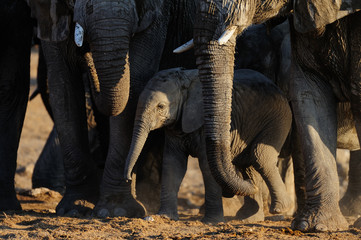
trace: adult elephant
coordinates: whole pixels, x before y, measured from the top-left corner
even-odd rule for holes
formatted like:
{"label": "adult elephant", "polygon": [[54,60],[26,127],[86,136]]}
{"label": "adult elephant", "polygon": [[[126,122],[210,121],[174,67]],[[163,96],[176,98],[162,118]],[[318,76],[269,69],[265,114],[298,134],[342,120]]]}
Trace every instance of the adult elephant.
{"label": "adult elephant", "polygon": [[[172,54],[172,49],[191,36],[193,31],[194,1],[190,0],[127,1],[121,0],[77,0],[74,7],[74,0],[52,0],[45,3],[41,0],[29,0],[34,14],[39,20],[39,32],[48,66],[50,97],[56,125],[65,158],[66,193],[57,207],[57,214],[77,213],[81,210],[75,206],[79,199],[91,200],[97,187],[91,180],[91,172],[88,167],[89,149],[85,134],[84,101],[81,94],[83,90],[75,76],[79,79],[84,67],[90,70],[92,92],[96,107],[100,112],[110,116],[110,130],[109,147],[101,187],[101,196],[95,210],[97,216],[117,215],[126,216],[144,216],[145,208],[135,199],[134,180],[132,183],[122,180],[125,159],[128,153],[137,99],[146,82],[161,68],[168,68],[174,66],[195,67],[195,62],[191,53],[178,56]],[[145,168],[156,169],[156,159],[162,159],[154,153],[159,151],[161,141],[152,141],[149,148],[154,150],[149,156],[154,164],[144,163]],[[155,176],[147,176],[153,181],[160,181]],[[184,62],[185,58],[193,58]]]}
{"label": "adult elephant", "polygon": [[203,89],[203,93],[205,124],[204,124],[207,148],[207,157],[215,178],[221,185],[225,195],[242,194],[249,194],[250,190],[236,174],[230,163],[230,119],[234,53],[236,36],[252,24],[259,23],[276,16],[287,16],[293,10],[293,19],[291,18],[291,34],[294,63],[289,93],[296,122],[299,141],[297,145],[301,157],[294,164],[305,168],[304,177],[295,180],[305,184],[305,206],[298,213],[293,223],[294,228],[302,230],[331,230],[347,228],[347,224],[339,209],[338,181],[335,162],[336,144],[336,102],[341,101],[351,101],[352,111],[355,117],[358,134],[361,137],[361,109],[360,66],[361,18],[360,13],[351,13],[360,8],[355,1],[332,1],[326,0],[284,1],[202,0],[198,3],[194,34],[195,51]]}
{"label": "adult elephant", "polygon": [[30,82],[30,52],[32,36],[33,23],[30,17],[30,10],[24,0],[5,0],[0,2],[0,26],[2,33],[0,40],[0,132],[0,211],[13,210],[21,210],[20,204],[16,197],[14,186],[14,177],[16,168],[17,152],[21,132],[25,115],[28,98]]}

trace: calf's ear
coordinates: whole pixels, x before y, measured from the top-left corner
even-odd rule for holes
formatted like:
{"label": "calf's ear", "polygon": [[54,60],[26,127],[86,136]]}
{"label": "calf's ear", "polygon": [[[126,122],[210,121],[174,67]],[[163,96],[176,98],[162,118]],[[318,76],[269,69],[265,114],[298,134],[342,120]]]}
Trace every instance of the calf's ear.
{"label": "calf's ear", "polygon": [[37,20],[37,35],[39,39],[47,41],[53,41],[55,42],[62,41],[68,38],[69,34],[72,14],[72,9],[74,5],[73,0],[27,0],[31,10],[32,17]]}
{"label": "calf's ear", "polygon": [[193,81],[192,81],[188,89],[187,96],[187,97],[183,105],[182,118],[182,128],[183,132],[188,133],[190,133],[198,129],[203,125],[204,121],[203,111],[203,107],[202,90],[200,81],[197,79]]}
{"label": "calf's ear", "polygon": [[295,29],[299,32],[303,33],[315,30],[315,29],[320,28],[354,12],[361,9],[361,4],[359,0],[293,0],[293,6],[294,14],[293,12],[294,23]]}

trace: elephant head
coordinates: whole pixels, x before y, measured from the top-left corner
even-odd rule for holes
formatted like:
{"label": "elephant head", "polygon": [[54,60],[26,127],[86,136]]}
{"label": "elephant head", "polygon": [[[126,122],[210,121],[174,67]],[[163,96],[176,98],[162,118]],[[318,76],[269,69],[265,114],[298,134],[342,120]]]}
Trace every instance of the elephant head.
{"label": "elephant head", "polygon": [[125,178],[130,180],[132,170],[141,152],[150,131],[174,124],[181,120],[182,131],[186,133],[192,132],[199,128],[203,125],[203,112],[200,83],[198,80],[198,70],[192,70],[184,71],[179,68],[175,68],[162,71],[158,73],[149,81],[139,98],[137,108],[131,145],[129,153],[126,162],[125,173]]}
{"label": "elephant head", "polygon": [[58,42],[66,40],[73,35],[70,31],[75,31],[74,38],[76,44],[81,47],[86,40],[91,51],[85,55],[93,79],[92,86],[95,101],[100,111],[107,115],[117,115],[123,111],[127,103],[129,96],[130,84],[129,61],[129,48],[130,40],[134,34],[143,31],[149,27],[160,13],[160,9],[163,4],[163,0],[149,1],[151,0],[132,0],[130,1],[121,0],[27,0],[32,10],[32,15],[38,19],[38,36],[41,40]]}
{"label": "elephant head", "polygon": [[137,0],[77,0],[74,7],[75,37],[75,41],[78,46],[82,45],[84,40],[89,44],[90,52],[85,55],[93,79],[92,84],[92,88],[96,104],[99,110],[107,115],[117,115],[123,111],[128,101],[130,88],[129,51],[130,45],[130,41],[133,35],[148,28],[160,12],[163,0],[151,1],[147,0],[143,1]]}
{"label": "elephant head", "polygon": [[[197,7],[197,16],[194,27],[194,43],[199,75],[202,85],[204,108],[204,127],[207,149],[207,157],[213,174],[216,180],[222,187],[224,196],[232,196],[236,194],[252,194],[248,192],[240,192],[240,180],[231,164],[230,143],[230,133],[232,86],[236,35],[241,34],[249,25],[261,23],[274,17],[288,15],[294,7],[293,15],[295,27],[298,31],[305,32],[319,28],[337,19],[342,8],[341,0],[334,1],[328,0],[297,0],[293,1],[251,0],[199,0]],[[344,0],[356,6],[356,1]],[[307,21],[315,23],[310,25]]]}

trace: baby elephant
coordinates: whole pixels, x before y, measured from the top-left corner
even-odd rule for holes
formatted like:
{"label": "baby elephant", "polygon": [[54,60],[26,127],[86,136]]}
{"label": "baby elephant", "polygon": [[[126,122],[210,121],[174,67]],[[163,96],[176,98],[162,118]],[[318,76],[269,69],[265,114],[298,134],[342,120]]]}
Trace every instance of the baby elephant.
{"label": "baby elephant", "polygon": [[[166,126],[165,131],[165,147],[163,155],[161,201],[161,206],[159,214],[168,216],[172,219],[178,219],[177,206],[177,194],[182,180],[186,172],[188,155],[198,158],[203,177],[205,188],[205,215],[202,221],[209,222],[216,222],[223,221],[222,190],[211,175],[206,156],[206,149],[203,131],[203,109],[201,85],[198,75],[198,70],[184,70],[177,68],[162,71],[156,74],[148,83],[140,96],[137,108],[131,147],[126,161],[125,178],[131,180],[131,173],[150,131]],[[287,101],[275,84],[263,75],[253,70],[243,69],[234,72],[234,83],[232,109],[231,140],[231,149],[233,156],[233,163],[246,180],[261,186],[261,177],[257,177],[258,172],[266,182],[271,194],[271,213],[278,213],[286,211],[290,207],[291,202],[276,165],[278,156],[282,146],[289,132],[292,120],[291,111]],[[241,218],[246,218],[262,209],[263,201],[255,197],[257,204],[253,210],[249,209],[252,204],[238,214]]]}

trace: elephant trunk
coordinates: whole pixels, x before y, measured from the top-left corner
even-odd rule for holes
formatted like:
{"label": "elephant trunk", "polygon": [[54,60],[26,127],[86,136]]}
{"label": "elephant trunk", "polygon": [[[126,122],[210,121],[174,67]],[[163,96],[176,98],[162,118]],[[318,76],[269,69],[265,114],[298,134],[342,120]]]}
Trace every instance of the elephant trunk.
{"label": "elephant trunk", "polygon": [[204,111],[204,127],[207,155],[209,164],[212,174],[223,190],[223,196],[227,197],[231,197],[236,194],[239,195],[250,195],[255,193],[258,189],[253,184],[240,178],[237,173],[232,163],[230,126],[231,128],[231,113],[232,95],[235,40],[234,35],[228,43],[221,46],[215,38],[213,41],[210,35],[214,30],[204,28],[205,24],[196,26],[194,42],[196,49],[197,64],[199,71],[199,76],[202,84]]}
{"label": "elephant trunk", "polygon": [[[130,77],[128,57],[128,49],[121,49],[116,47],[117,43],[120,39],[112,38],[106,38],[102,39],[98,39],[99,43],[105,44],[107,45],[99,45],[95,43],[91,45],[91,53],[86,53],[86,58],[92,77],[91,85],[96,105],[101,112],[106,115],[113,116],[120,114],[124,109],[127,103],[129,97],[130,81]],[[125,42],[121,44],[128,47],[130,42]]]}
{"label": "elephant trunk", "polygon": [[136,119],[133,132],[132,140],[130,148],[125,164],[124,174],[124,178],[128,180],[131,180],[131,175],[132,171],[143,148],[150,131],[150,129],[146,123],[144,121]]}
{"label": "elephant trunk", "polygon": [[[98,1],[93,8],[95,12],[87,18],[86,23],[87,40],[88,40],[91,53],[86,54],[87,61],[93,79],[92,84],[92,90],[94,94],[95,102],[99,110],[104,114],[112,116],[120,114],[124,109],[127,104],[129,98],[130,82],[129,59],[129,47],[130,39],[134,29],[133,19],[136,18],[133,13],[131,4],[128,5],[117,3],[117,1]],[[124,15],[119,16],[119,12],[124,12]]]}

